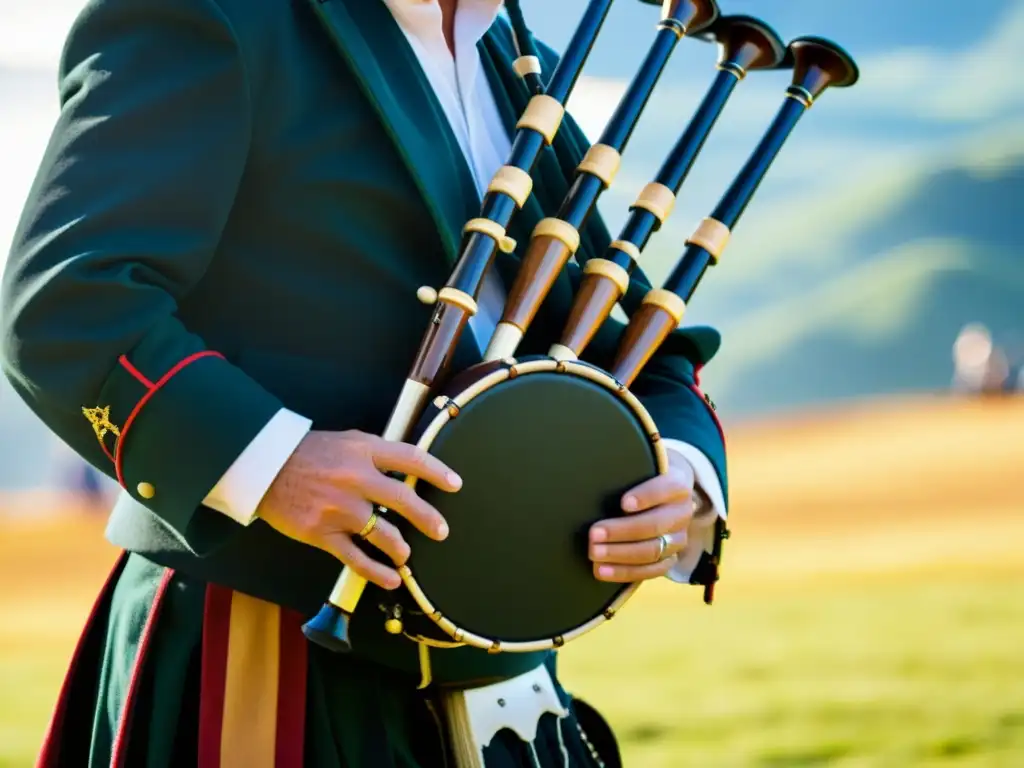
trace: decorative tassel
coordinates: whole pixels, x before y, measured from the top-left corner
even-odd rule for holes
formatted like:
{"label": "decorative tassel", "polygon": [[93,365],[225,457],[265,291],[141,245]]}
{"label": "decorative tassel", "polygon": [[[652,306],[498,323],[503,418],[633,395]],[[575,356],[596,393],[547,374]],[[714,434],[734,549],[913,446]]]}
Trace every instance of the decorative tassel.
{"label": "decorative tassel", "polygon": [[447,725],[451,750],[456,768],[484,768],[482,753],[477,747],[473,734],[465,694],[461,691],[446,691],[442,690],[440,696],[445,720]]}

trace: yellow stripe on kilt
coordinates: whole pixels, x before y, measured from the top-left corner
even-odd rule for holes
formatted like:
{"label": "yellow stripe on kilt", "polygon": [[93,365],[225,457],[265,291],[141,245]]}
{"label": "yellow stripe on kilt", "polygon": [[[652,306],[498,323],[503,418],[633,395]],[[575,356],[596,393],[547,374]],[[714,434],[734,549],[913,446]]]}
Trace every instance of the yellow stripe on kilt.
{"label": "yellow stripe on kilt", "polygon": [[274,768],[279,679],[281,610],[278,606],[235,591],[232,596],[226,666],[224,707],[220,746],[221,768]]}

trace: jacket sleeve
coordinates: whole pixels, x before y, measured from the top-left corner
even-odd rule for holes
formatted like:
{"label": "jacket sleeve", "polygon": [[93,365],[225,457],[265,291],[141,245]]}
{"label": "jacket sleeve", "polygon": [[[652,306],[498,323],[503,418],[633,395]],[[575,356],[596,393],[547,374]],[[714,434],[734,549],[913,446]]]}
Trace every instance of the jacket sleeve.
{"label": "jacket sleeve", "polygon": [[205,530],[235,524],[200,505],[203,498],[282,404],[181,322],[177,304],[200,283],[214,256],[246,164],[250,136],[251,108],[246,74],[232,27],[213,0],[93,0],[76,21],[66,43],[60,69],[61,111],[22,215],[3,282],[3,364],[14,387],[51,430],[95,466],[114,476],[129,494],[152,510],[191,548],[201,545]]}

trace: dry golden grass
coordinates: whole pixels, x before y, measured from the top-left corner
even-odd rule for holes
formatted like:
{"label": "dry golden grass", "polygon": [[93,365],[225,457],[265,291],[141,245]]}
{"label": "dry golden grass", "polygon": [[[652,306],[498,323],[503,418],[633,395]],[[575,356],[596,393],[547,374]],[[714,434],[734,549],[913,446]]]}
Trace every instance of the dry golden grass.
{"label": "dry golden grass", "polygon": [[[1024,766],[1024,400],[1010,401],[915,400],[734,430],[730,438],[733,536],[726,551],[725,575],[713,609],[700,604],[697,591],[660,583],[646,587],[610,626],[572,645],[562,655],[562,676],[568,685],[603,709],[620,732],[629,768],[744,768],[958,766]],[[78,630],[115,553],[101,539],[101,521],[58,518],[40,522],[12,522],[0,528],[0,765],[25,766],[31,762]]]}

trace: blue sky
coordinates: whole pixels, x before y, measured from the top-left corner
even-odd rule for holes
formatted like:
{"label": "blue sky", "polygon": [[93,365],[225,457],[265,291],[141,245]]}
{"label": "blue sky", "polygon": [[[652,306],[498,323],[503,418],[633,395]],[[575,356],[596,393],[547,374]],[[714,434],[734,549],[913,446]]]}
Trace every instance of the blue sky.
{"label": "blue sky", "polygon": [[[1014,0],[981,0],[972,5],[949,0],[779,0],[731,0],[720,4],[724,13],[740,13],[754,15],[773,25],[784,38],[812,34],[840,39],[859,55],[890,51],[894,49],[919,46],[947,50],[965,49],[989,33],[1009,8],[1017,4]],[[539,36],[557,46],[567,39],[573,20],[580,15],[586,3],[582,0],[559,0],[557,14],[552,14],[550,0],[521,0],[531,27]],[[631,0],[618,0],[611,13],[610,24],[631,34],[648,26],[648,17],[656,17],[659,9]]]}

